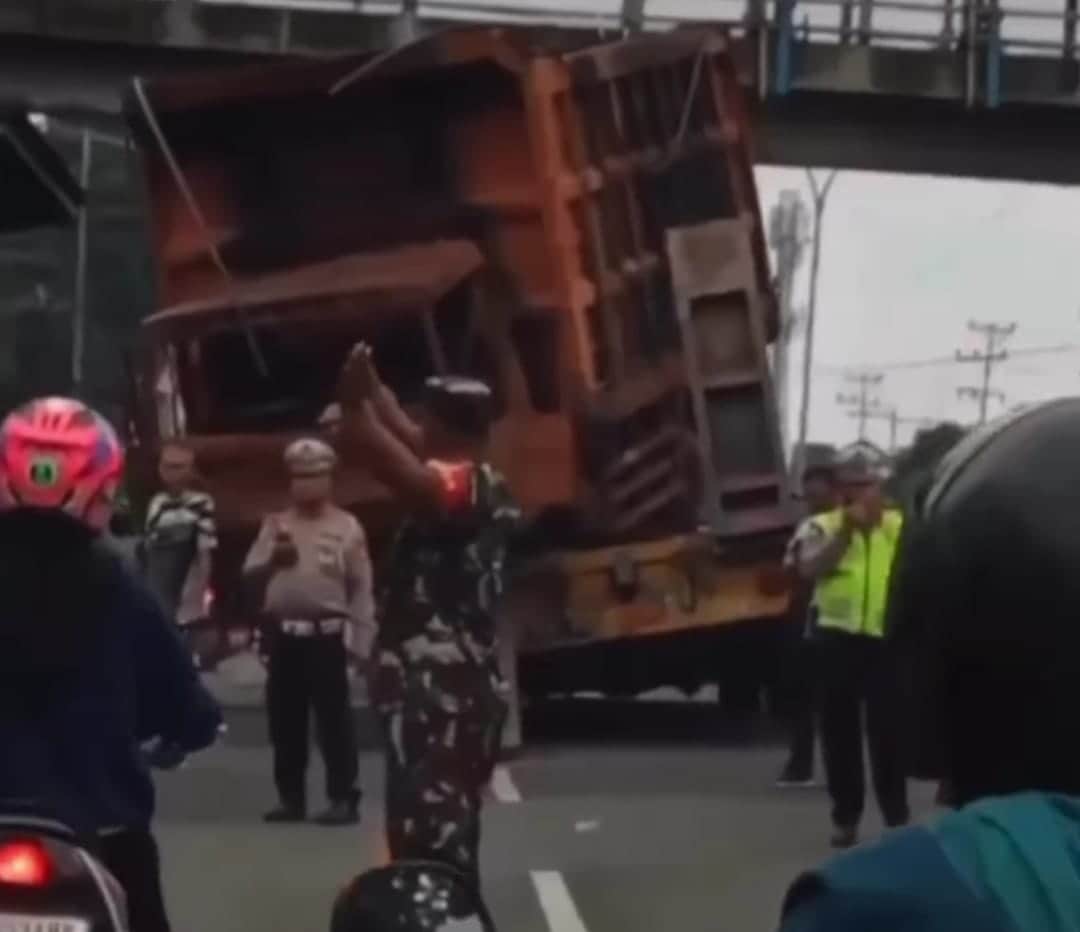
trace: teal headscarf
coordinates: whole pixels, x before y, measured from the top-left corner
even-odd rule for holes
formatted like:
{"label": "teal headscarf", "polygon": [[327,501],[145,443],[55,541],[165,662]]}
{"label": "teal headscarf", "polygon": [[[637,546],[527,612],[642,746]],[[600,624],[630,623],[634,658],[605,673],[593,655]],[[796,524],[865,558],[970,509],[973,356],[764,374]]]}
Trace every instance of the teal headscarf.
{"label": "teal headscarf", "polygon": [[950,862],[980,900],[987,901],[1020,932],[1080,932],[1080,799],[1039,793],[1024,793],[979,801],[943,817],[932,829]]}

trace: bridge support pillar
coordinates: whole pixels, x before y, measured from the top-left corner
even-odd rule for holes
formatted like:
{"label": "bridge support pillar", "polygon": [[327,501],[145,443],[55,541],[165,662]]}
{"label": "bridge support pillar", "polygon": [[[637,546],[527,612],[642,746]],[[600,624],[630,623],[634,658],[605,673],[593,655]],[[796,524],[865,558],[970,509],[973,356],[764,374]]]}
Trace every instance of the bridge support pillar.
{"label": "bridge support pillar", "polygon": [[774,91],[778,96],[784,96],[790,91],[792,79],[794,32],[794,13],[796,0],[776,0],[776,15],[777,42],[775,64]]}
{"label": "bridge support pillar", "polygon": [[185,47],[198,47],[204,45],[206,37],[196,21],[194,0],[172,0],[166,7],[164,14],[164,22],[166,33],[165,42],[170,45]]}
{"label": "bridge support pillar", "polygon": [[859,44],[865,45],[869,44],[872,30],[873,20],[873,0],[859,0],[858,37]]}
{"label": "bridge support pillar", "polygon": [[1002,15],[998,0],[988,0],[985,12],[985,105],[990,108],[997,108],[1001,101],[1002,55],[1001,27]]}
{"label": "bridge support pillar", "polygon": [[1062,54],[1065,60],[1070,61],[1075,58],[1076,48],[1076,32],[1078,8],[1077,0],[1065,0],[1065,7],[1063,27]]}

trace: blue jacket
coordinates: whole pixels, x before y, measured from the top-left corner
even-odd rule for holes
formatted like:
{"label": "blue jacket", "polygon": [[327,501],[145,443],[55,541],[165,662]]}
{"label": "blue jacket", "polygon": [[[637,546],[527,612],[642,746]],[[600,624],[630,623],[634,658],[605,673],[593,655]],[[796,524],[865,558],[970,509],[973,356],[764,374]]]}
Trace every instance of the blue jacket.
{"label": "blue jacket", "polygon": [[0,804],[59,818],[81,831],[146,827],[155,809],[153,782],[138,745],[152,737],[193,752],[213,743],[221,720],[219,709],[201,683],[174,626],[143,586],[97,538],[63,515],[21,510],[0,514]]}
{"label": "blue jacket", "polygon": [[1080,800],[1041,793],[1023,793],[980,801],[947,815],[930,825],[891,833],[877,844],[861,847],[800,878],[788,893],[780,932],[1080,932]]}

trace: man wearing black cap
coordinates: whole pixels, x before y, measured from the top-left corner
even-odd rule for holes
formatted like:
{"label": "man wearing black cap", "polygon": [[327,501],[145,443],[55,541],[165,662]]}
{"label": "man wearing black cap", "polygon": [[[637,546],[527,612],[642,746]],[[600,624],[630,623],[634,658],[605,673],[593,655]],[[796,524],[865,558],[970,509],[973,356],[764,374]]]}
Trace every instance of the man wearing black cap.
{"label": "man wearing black cap", "polygon": [[884,640],[886,598],[903,520],[900,513],[885,506],[880,472],[858,451],[837,463],[837,477],[843,507],[819,515],[813,522],[813,533],[804,540],[797,558],[800,575],[814,582],[814,602],[817,609],[817,643],[822,693],[822,738],[834,829],[832,843],[839,848],[854,845],[864,804],[863,719],[865,715],[873,783],[887,826],[906,824],[909,816],[898,723],[899,706],[895,676]]}
{"label": "man wearing black cap", "polygon": [[497,664],[495,611],[502,589],[509,538],[520,515],[503,479],[485,458],[495,402],[490,387],[475,379],[455,376],[431,377],[425,385],[423,420],[418,425],[402,411],[378,377],[368,346],[356,346],[344,369],[340,388],[342,448],[359,450],[367,466],[396,493],[407,512],[380,580],[380,624],[370,691],[386,738],[388,839],[392,857],[441,861],[458,869],[473,887],[479,888],[480,810],[483,790],[494,770],[506,708],[506,689]]}
{"label": "man wearing black cap", "polygon": [[929,824],[905,829],[800,878],[787,895],[782,932],[901,932],[1076,932],[1080,927],[1080,751],[1075,732],[1080,684],[1080,400],[1072,397],[1031,408],[970,434],[943,459],[910,515],[894,572],[888,612],[889,641],[910,672],[907,707],[915,725],[915,775],[949,780],[957,810]]}

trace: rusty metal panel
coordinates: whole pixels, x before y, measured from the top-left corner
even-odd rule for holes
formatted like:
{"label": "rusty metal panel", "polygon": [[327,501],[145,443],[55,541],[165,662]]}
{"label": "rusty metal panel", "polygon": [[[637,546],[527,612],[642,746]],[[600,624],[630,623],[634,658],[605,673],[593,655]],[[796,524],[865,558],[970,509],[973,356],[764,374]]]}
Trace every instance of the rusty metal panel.
{"label": "rusty metal panel", "polygon": [[[761,295],[752,312],[767,325],[769,279],[753,180],[747,176],[743,114],[729,97],[740,92],[721,75],[728,41],[722,32],[689,32],[660,36],[645,36],[574,51],[561,58],[571,81],[566,93],[558,96],[561,170],[576,181],[561,185],[580,270],[593,286],[590,302],[582,309],[594,390],[588,404],[594,416],[587,421],[587,458],[603,521],[623,534],[657,520],[690,522],[698,489],[686,465],[685,442],[693,423],[682,397],[687,379],[656,378],[669,354],[685,352],[675,311],[665,236],[670,229],[716,220],[741,218],[752,257],[748,265],[752,291]],[[682,444],[653,449],[657,417],[676,426]],[[636,457],[617,482],[615,468],[630,450],[651,452]],[[779,483],[772,457],[761,468]]]}
{"label": "rusty metal panel", "polygon": [[766,352],[766,343],[747,220],[743,218],[668,230],[667,240],[694,414],[705,495],[704,510],[711,525],[721,535],[738,525],[738,512],[774,514],[778,523],[787,519],[788,497],[780,434]]}
{"label": "rusty metal panel", "polygon": [[[738,222],[748,258],[737,263],[755,300],[734,316],[760,362],[769,325],[768,273],[740,103],[721,31],[655,35],[587,47],[581,38],[509,29],[453,30],[381,56],[278,64],[146,85],[149,111],[132,115],[144,152],[165,311],[151,326],[226,320],[238,306],[321,320],[368,305],[409,302],[461,306],[460,296],[442,297],[467,275],[477,303],[473,322],[487,341],[486,379],[497,379],[509,400],[504,426],[546,423],[543,452],[557,481],[547,491],[529,483],[523,431],[504,429],[499,456],[538,507],[570,508],[591,535],[623,540],[692,526],[700,485],[687,452],[695,425],[687,400],[687,348],[676,311],[666,238],[669,230],[717,221]],[[771,413],[751,406],[740,419],[733,397],[723,410],[728,421],[704,428],[726,437],[743,436],[747,462],[728,463],[729,473],[763,475],[776,486],[783,471],[762,446]],[[703,346],[742,346],[723,314],[704,311],[695,353]],[[422,251],[449,240],[470,252],[466,261]],[[745,477],[720,498],[743,501],[759,493]]]}
{"label": "rusty metal panel", "polygon": [[579,50],[565,55],[566,61],[570,65],[575,82],[607,81],[638,72],[676,63],[701,52],[711,55],[728,52],[728,40],[725,33],[717,29],[695,29],[689,28],[662,34],[641,35]]}
{"label": "rusty metal panel", "polygon": [[466,241],[445,241],[371,253],[363,253],[305,266],[239,283],[225,292],[165,309],[147,318],[146,326],[191,329],[213,325],[209,319],[236,311],[255,312],[300,302],[308,306],[338,298],[349,298],[353,314],[364,304],[423,307],[433,304],[483,265],[483,257],[473,243]]}

